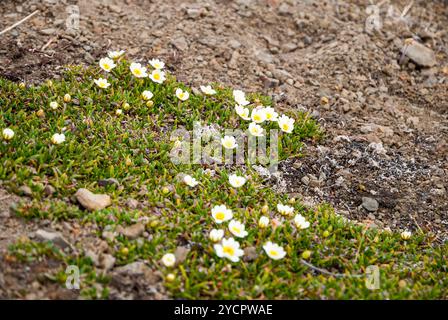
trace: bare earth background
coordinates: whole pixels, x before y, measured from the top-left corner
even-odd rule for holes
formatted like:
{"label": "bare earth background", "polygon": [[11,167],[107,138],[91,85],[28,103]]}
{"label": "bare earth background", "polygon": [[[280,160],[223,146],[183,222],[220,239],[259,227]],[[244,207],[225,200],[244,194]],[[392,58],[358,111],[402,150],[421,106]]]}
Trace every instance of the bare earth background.
{"label": "bare earth background", "polygon": [[[37,14],[18,27],[0,36],[0,76],[14,81],[39,82],[51,78],[57,78],[66,64],[93,64],[109,50],[125,49],[132,59],[144,61],[155,56],[165,60],[171,72],[192,87],[217,82],[247,91],[259,91],[272,95],[278,108],[306,111],[318,119],[325,132],[324,140],[318,142],[308,141],[301,158],[288,160],[281,165],[281,175],[271,178],[275,186],[297,196],[310,205],[323,201],[331,203],[339,213],[353,219],[381,227],[421,229],[435,233],[441,242],[446,241],[448,232],[448,3],[443,1],[415,1],[401,21],[387,16],[388,9],[393,7],[399,16],[411,1],[385,1],[380,8],[381,29],[370,34],[365,30],[369,1],[204,0],[200,1],[88,0],[34,0],[24,1],[2,0],[0,6],[0,31],[36,10]],[[19,288],[36,286],[36,292],[25,298],[46,297],[68,298],[67,293],[48,287],[41,291],[32,274],[39,270],[53,267],[37,265],[35,271],[7,269],[0,257],[0,296],[21,297]],[[28,235],[45,222],[24,223],[9,215],[8,207],[19,198],[8,193],[0,186],[0,254],[4,253],[8,244],[20,237]],[[413,38],[434,51],[436,64],[429,68],[414,63],[400,52],[407,38]],[[79,5],[80,23],[78,32],[67,31],[68,5]],[[53,226],[63,231],[65,226]]]}

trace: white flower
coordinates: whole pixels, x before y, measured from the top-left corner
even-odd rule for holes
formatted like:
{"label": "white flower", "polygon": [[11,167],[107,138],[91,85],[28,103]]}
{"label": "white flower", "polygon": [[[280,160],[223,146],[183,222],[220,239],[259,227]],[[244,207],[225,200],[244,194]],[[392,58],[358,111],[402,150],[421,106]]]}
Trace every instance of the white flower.
{"label": "white flower", "polygon": [[240,244],[232,238],[225,239],[224,237],[221,244],[215,244],[214,247],[216,253],[218,257],[222,258],[226,258],[233,262],[238,262],[240,258],[244,255],[244,251],[240,248]]}
{"label": "white flower", "polygon": [[264,216],[260,217],[260,218],[258,222],[258,226],[261,228],[266,228],[269,224],[269,218],[267,216]]}
{"label": "white flower", "polygon": [[122,109],[116,109],[115,114],[118,116],[122,115],[123,111],[122,113]]}
{"label": "white flower", "polygon": [[277,260],[281,259],[285,257],[286,253],[282,247],[269,241],[263,245],[263,248],[268,256],[272,259]]}
{"label": "white flower", "polygon": [[149,64],[155,69],[160,70],[164,68],[165,64],[164,62],[158,59],[151,59],[153,60],[149,60]]}
{"label": "white flower", "polygon": [[293,211],[294,213],[294,208],[287,205],[284,205],[280,203],[277,204],[277,209],[279,213],[285,216],[292,215]]}
{"label": "white flower", "polygon": [[185,175],[183,179],[183,180],[187,185],[191,187],[195,187],[199,182],[196,179],[189,175]]}
{"label": "white flower", "polygon": [[221,138],[221,144],[222,144],[224,148],[229,149],[233,149],[238,147],[238,145],[236,142],[236,141],[235,137],[231,136],[223,136],[225,137]]}
{"label": "white flower", "polygon": [[142,92],[142,96],[144,100],[149,100],[153,97],[153,93],[150,91],[148,90],[146,90]]}
{"label": "white flower", "polygon": [[247,230],[246,232],[245,229],[245,225],[240,222],[236,220],[232,220],[229,224],[229,230],[233,235],[237,237],[242,238],[246,237],[248,234]]}
{"label": "white flower", "polygon": [[259,125],[254,122],[253,122],[249,124],[249,128],[248,129],[250,134],[254,136],[263,136],[263,128]]}
{"label": "white flower", "polygon": [[294,124],[295,120],[285,115],[281,115],[277,120],[280,128],[283,132],[290,133],[292,132],[294,128]]}
{"label": "white flower", "polygon": [[297,228],[300,229],[305,229],[309,227],[310,225],[310,223],[300,214],[296,214],[296,216],[294,218],[294,222]]}
{"label": "white flower", "polygon": [[13,138],[15,134],[13,130],[8,128],[6,128],[2,131],[2,135],[5,140],[11,140]]}
{"label": "white flower", "polygon": [[216,242],[220,242],[224,235],[224,230],[218,229],[212,229],[210,232],[209,237],[211,241]]}
{"label": "white flower", "polygon": [[233,90],[233,95],[234,99],[238,105],[247,106],[250,102],[246,99],[245,94],[243,91],[239,90]]}
{"label": "white flower", "polygon": [[181,88],[177,88],[175,93],[177,98],[181,100],[182,101],[186,101],[189,97],[189,93],[187,91],[183,91]]}
{"label": "white flower", "polygon": [[213,207],[211,211],[212,212],[212,216],[214,219],[216,223],[220,224],[227,221],[232,219],[233,218],[233,214],[231,209],[229,209],[224,205],[217,205]]}
{"label": "white flower", "polygon": [[176,261],[175,255],[171,253],[166,253],[162,258],[162,263],[167,267],[171,267],[175,265]]}
{"label": "white flower", "polygon": [[252,121],[256,123],[261,123],[265,121],[266,120],[266,116],[264,108],[256,108],[252,110],[251,117]]}
{"label": "white flower", "polygon": [[244,185],[247,179],[245,177],[236,175],[237,174],[233,174],[229,176],[229,182],[233,188],[238,188]]}
{"label": "white flower", "polygon": [[278,119],[278,114],[279,113],[275,112],[274,108],[270,107],[266,107],[265,106],[264,111],[266,118],[266,120],[271,121],[277,121]]}
{"label": "white flower", "polygon": [[100,79],[95,79],[94,81],[96,85],[100,88],[104,89],[109,87],[110,85],[110,83],[108,83],[107,79],[99,78]]}
{"label": "white flower", "polygon": [[57,133],[53,135],[51,139],[51,142],[56,145],[60,144],[66,141],[64,140],[66,139],[64,134],[62,134],[64,133],[60,134]]}
{"label": "white flower", "polygon": [[148,76],[147,73],[147,68],[142,66],[140,63],[131,63],[130,68],[131,73],[136,77],[139,78],[143,78]]}
{"label": "white flower", "polygon": [[123,50],[119,50],[121,51],[109,51],[108,54],[109,58],[113,59],[117,59],[121,57],[123,54],[124,56],[125,51]]}
{"label": "white flower", "polygon": [[166,80],[165,74],[166,73],[158,69],[156,69],[152,71],[152,72],[149,76],[150,79],[154,82],[161,84]]}
{"label": "white flower", "polygon": [[244,107],[244,106],[239,105],[235,105],[235,110],[238,115],[243,119],[246,120],[250,120],[249,111],[249,109]]}
{"label": "white flower", "polygon": [[213,89],[210,85],[204,86],[201,85],[200,88],[203,93],[207,95],[212,95],[216,94],[216,90]]}
{"label": "white flower", "polygon": [[406,230],[406,231],[401,232],[401,234],[400,234],[402,239],[405,240],[407,240],[411,238],[412,234],[411,232]]}
{"label": "white flower", "polygon": [[107,72],[110,72],[114,67],[115,69],[116,65],[112,59],[105,57],[107,58],[104,58],[100,59],[99,64],[102,69]]}
{"label": "white flower", "polygon": [[58,108],[59,104],[57,103],[59,102],[54,101],[50,102],[49,107],[50,105],[50,108],[54,110]]}

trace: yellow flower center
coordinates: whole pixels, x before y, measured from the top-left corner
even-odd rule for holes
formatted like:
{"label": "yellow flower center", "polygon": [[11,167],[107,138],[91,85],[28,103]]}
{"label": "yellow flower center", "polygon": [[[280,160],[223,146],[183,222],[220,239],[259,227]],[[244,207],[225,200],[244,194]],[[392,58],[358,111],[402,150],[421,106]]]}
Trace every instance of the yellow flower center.
{"label": "yellow flower center", "polygon": [[274,257],[278,256],[278,252],[274,250],[270,250],[270,252],[269,252],[271,256],[275,256]]}
{"label": "yellow flower center", "polygon": [[134,74],[138,76],[141,75],[141,70],[139,69],[134,69]]}
{"label": "yellow flower center", "polygon": [[106,63],[103,64],[104,69],[107,69],[105,70],[110,69],[110,65]]}
{"label": "yellow flower center", "polygon": [[223,252],[231,256],[232,256],[236,253],[235,252],[234,248],[233,248],[229,246],[224,246],[223,248]]}
{"label": "yellow flower center", "polygon": [[156,80],[160,80],[160,74],[159,73],[155,73],[153,76],[154,79]]}
{"label": "yellow flower center", "polygon": [[289,129],[289,125],[285,123],[285,124],[282,125],[283,130],[288,131]]}
{"label": "yellow flower center", "polygon": [[241,232],[240,228],[236,227],[233,227],[232,229],[235,233],[239,234]]}
{"label": "yellow flower center", "polygon": [[215,216],[217,220],[224,220],[225,216],[226,215],[222,212],[218,212]]}

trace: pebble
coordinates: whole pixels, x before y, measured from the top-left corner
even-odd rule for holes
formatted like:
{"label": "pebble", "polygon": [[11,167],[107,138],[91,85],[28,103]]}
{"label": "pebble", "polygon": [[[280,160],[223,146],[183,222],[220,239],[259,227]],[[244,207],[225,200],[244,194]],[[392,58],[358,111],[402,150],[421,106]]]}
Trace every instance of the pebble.
{"label": "pebble", "polygon": [[56,191],[54,187],[50,185],[46,185],[43,191],[46,196],[50,196],[54,194]]}
{"label": "pebble", "polygon": [[187,256],[190,251],[190,249],[184,246],[180,246],[178,247],[177,247],[174,254],[176,259],[176,263],[179,264],[183,262],[184,262],[187,257]]}
{"label": "pebble", "polygon": [[102,179],[98,181],[98,185],[103,187],[106,186],[114,185],[119,186],[120,184],[118,180],[114,178],[108,178],[106,179]]}
{"label": "pebble", "polygon": [[243,260],[246,262],[250,262],[256,260],[258,256],[257,250],[255,247],[251,246],[250,247],[246,247],[244,250],[244,256]]}
{"label": "pebble", "polygon": [[63,249],[70,247],[70,243],[63,237],[61,233],[54,231],[49,231],[41,229],[40,229],[35,232],[35,236],[37,240],[44,241],[49,241],[53,243],[57,246]]}
{"label": "pebble", "polygon": [[374,199],[369,197],[362,197],[362,207],[368,211],[373,212],[377,211],[379,207],[378,201]]}
{"label": "pebble", "polygon": [[81,188],[76,192],[75,196],[77,200],[81,205],[84,208],[90,211],[94,211],[101,210],[111,205],[111,199],[109,195],[101,194],[95,194],[84,188]]}
{"label": "pebble", "polygon": [[32,197],[32,193],[33,195],[31,188],[28,186],[24,186],[26,185],[22,186],[18,189],[19,193],[19,195],[27,196],[28,197]]}
{"label": "pebble", "polygon": [[171,45],[172,43],[177,49],[181,51],[186,51],[184,50],[188,49],[188,43],[185,37],[181,36],[181,37],[176,38],[171,41]]}
{"label": "pebble", "polygon": [[424,67],[430,67],[435,66],[437,62],[433,50],[418,42],[413,39],[411,43],[404,46],[401,51],[405,53],[405,55],[415,62],[417,64]]}
{"label": "pebble", "polygon": [[129,239],[133,240],[134,239],[138,238],[145,230],[145,229],[144,225],[140,223],[136,223],[136,224],[129,226],[125,228],[119,227],[118,226],[117,231]]}

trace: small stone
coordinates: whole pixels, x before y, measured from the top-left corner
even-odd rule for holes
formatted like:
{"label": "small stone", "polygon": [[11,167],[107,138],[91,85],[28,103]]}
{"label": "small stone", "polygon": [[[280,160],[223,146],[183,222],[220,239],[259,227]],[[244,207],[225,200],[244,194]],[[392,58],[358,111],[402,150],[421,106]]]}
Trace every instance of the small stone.
{"label": "small stone", "polygon": [[238,41],[234,39],[230,39],[232,40],[229,40],[228,44],[231,48],[236,50],[237,49],[241,47],[241,43]]}
{"label": "small stone", "polygon": [[409,117],[406,121],[407,124],[413,126],[414,128],[418,126],[419,122],[419,118],[417,117]]}
{"label": "small stone", "polygon": [[145,230],[145,229],[144,225],[140,223],[136,223],[136,224],[130,226],[122,229],[119,232],[129,239],[133,240],[134,239],[138,238]]}
{"label": "small stone", "polygon": [[115,240],[115,233],[111,231],[103,231],[102,236],[102,238],[106,240],[111,241],[111,242]]}
{"label": "small stone", "polygon": [[280,82],[278,79],[271,78],[267,77],[265,77],[263,81],[264,86],[266,89],[273,88],[279,86]]}
{"label": "small stone", "polygon": [[54,187],[50,185],[46,185],[43,191],[46,196],[50,196],[54,194],[56,191]]}
{"label": "small stone", "polygon": [[180,37],[179,37],[172,40],[171,43],[172,44],[179,50],[184,51],[188,48],[188,43],[184,36]]}
{"label": "small stone", "polygon": [[23,185],[25,186],[21,186],[18,190],[19,191],[19,195],[27,196],[28,197],[32,197],[32,191],[30,187]]}
{"label": "small stone", "polygon": [[39,31],[44,35],[52,35],[56,33],[56,29],[54,28],[49,28],[45,29]]}
{"label": "small stone", "polygon": [[243,260],[247,262],[250,262],[256,260],[258,256],[257,250],[255,247],[251,246],[250,247],[246,247],[244,250],[244,256]]}
{"label": "small stone", "polygon": [[308,176],[304,176],[301,178],[301,182],[306,185],[309,185],[310,182],[310,178]]}
{"label": "small stone", "polygon": [[431,49],[420,43],[412,39],[407,42],[401,51],[408,57],[412,60],[417,64],[424,67],[431,67],[437,64],[436,58],[434,53]]}
{"label": "small stone", "polygon": [[63,249],[70,247],[70,243],[63,237],[61,233],[54,231],[49,231],[41,229],[40,229],[35,232],[35,236],[37,240],[44,241],[49,241],[53,243],[57,246]]}
{"label": "small stone", "polygon": [[86,189],[82,188],[76,192],[75,196],[77,200],[81,205],[84,208],[90,211],[94,211],[101,210],[111,205],[111,199],[109,195],[101,194],[95,194]]}
{"label": "small stone", "polygon": [[114,265],[116,260],[115,257],[109,254],[101,254],[100,256],[100,260],[99,262],[101,267],[106,271],[110,270],[112,269]]}
{"label": "small stone", "polygon": [[200,10],[196,8],[188,8],[187,10],[187,14],[189,18],[194,19],[199,18],[201,14],[201,10]]}
{"label": "small stone", "polygon": [[120,277],[116,277],[117,274],[123,276],[143,277],[142,281],[149,285],[155,285],[163,279],[159,273],[153,271],[146,265],[143,262],[137,261],[115,269],[113,279],[114,282],[122,282]]}
{"label": "small stone", "polygon": [[102,179],[98,181],[98,185],[102,187],[113,185],[119,186],[120,185],[119,181],[113,178],[110,178],[106,179]]}
{"label": "small stone", "polygon": [[137,209],[139,205],[140,204],[138,200],[130,198],[126,201],[126,205],[131,209]]}
{"label": "small stone", "polygon": [[176,263],[179,264],[185,261],[185,260],[187,256],[190,251],[190,249],[184,246],[181,246],[177,247],[174,254],[176,259]]}
{"label": "small stone", "polygon": [[374,212],[378,210],[379,206],[378,202],[374,199],[369,197],[362,197],[362,207],[364,207],[367,211]]}

